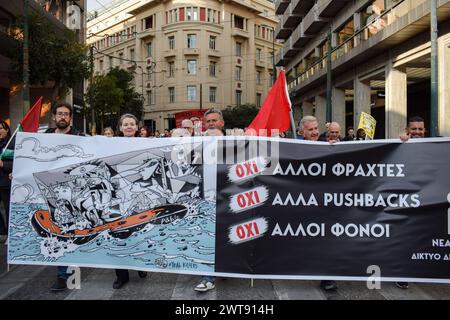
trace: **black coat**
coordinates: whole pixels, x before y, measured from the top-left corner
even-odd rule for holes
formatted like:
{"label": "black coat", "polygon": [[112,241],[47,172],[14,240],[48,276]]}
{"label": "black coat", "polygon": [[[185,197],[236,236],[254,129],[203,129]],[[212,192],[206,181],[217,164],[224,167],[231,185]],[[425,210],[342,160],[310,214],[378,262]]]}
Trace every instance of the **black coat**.
{"label": "black coat", "polygon": [[[3,166],[0,170],[0,188],[6,188],[6,189],[11,187],[11,180],[9,179],[9,175],[12,171],[13,165],[13,161],[8,159],[2,160],[3,162]],[[8,136],[4,138],[6,139],[1,139],[0,142],[0,153],[2,152],[8,142],[10,138],[10,136]],[[14,150],[15,143],[14,142],[15,138],[13,140],[8,147],[9,150]]]}
{"label": "black coat", "polygon": [[[84,136],[84,134],[80,132],[73,127],[71,127],[70,131],[66,134],[73,135]],[[56,129],[57,128],[50,128],[46,130],[45,133],[55,133]]]}

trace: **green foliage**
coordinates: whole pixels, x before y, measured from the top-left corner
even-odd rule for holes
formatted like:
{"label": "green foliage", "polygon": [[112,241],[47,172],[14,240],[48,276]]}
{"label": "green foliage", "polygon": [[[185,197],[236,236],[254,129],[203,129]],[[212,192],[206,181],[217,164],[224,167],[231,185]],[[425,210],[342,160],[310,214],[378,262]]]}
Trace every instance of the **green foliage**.
{"label": "green foliage", "polygon": [[[116,67],[108,72],[106,75],[98,75],[94,78],[94,82],[89,86],[85,97],[89,105],[90,94],[92,94],[92,104],[96,117],[102,131],[105,126],[110,126],[115,128],[119,117],[125,113],[130,113],[134,115],[139,119],[143,116],[143,100],[141,95],[135,92],[132,86],[133,76],[130,72]],[[87,109],[87,115],[91,115],[92,109]]]}
{"label": "green foliage", "polygon": [[[67,29],[62,30],[57,28],[44,17],[38,14],[31,14],[29,20],[29,56],[30,84],[35,85],[39,84],[43,85],[53,81],[53,88],[65,90],[78,85],[88,76],[89,72],[88,59],[86,53],[86,47],[78,42],[76,33]],[[11,67],[16,73],[18,79],[22,79],[23,61],[23,41],[15,41],[15,45],[10,49]],[[23,31],[23,23],[21,22],[17,25],[19,38]],[[56,95],[59,90],[54,90]]]}
{"label": "green foliage", "polygon": [[115,67],[109,71],[108,75],[117,78],[117,86],[123,90],[124,94],[124,103],[120,107],[119,114],[130,113],[134,115],[139,119],[141,119],[143,115],[143,99],[142,95],[137,93],[133,87],[133,84],[132,84],[134,77],[132,73],[122,69]]}
{"label": "green foliage", "polygon": [[225,123],[225,127],[228,129],[237,128],[245,129],[253,120],[256,116],[259,110],[255,105],[249,104],[245,104],[240,106],[229,106],[223,111],[223,115]]}

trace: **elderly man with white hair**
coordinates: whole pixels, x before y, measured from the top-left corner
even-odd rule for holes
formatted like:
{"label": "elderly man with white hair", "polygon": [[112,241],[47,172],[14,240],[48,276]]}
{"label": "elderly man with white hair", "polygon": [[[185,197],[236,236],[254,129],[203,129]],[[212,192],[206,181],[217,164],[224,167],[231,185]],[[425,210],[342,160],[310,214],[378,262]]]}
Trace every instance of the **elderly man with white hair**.
{"label": "elderly man with white hair", "polygon": [[184,119],[181,124],[181,128],[187,130],[189,132],[190,136],[194,136],[194,126],[193,122],[189,119]]}

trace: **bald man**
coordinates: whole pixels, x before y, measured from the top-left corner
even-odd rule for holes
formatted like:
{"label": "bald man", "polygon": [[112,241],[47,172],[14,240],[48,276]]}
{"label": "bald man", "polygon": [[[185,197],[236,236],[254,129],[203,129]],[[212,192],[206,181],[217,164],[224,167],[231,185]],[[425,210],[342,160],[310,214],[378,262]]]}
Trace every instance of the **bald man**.
{"label": "bald man", "polygon": [[335,143],[340,141],[341,139],[340,132],[341,134],[341,128],[338,122],[331,122],[328,127],[327,133],[326,137],[322,137],[318,140],[321,141],[326,141],[331,143]]}

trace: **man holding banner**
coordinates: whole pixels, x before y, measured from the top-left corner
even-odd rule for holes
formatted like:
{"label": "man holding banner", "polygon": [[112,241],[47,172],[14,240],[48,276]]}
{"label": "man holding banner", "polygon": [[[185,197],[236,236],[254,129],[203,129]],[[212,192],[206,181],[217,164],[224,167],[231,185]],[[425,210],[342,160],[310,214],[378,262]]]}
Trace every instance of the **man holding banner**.
{"label": "man holding banner", "polygon": [[425,131],[424,119],[420,117],[413,117],[408,120],[408,124],[406,130],[405,128],[406,134],[399,137],[404,142],[408,141],[411,138],[424,138],[426,129]]}
{"label": "man holding banner", "polygon": [[[304,137],[304,140],[311,141],[319,141],[318,119],[313,116],[306,116],[301,119],[300,125],[300,129],[301,133]],[[335,290],[337,289],[337,285],[335,281],[331,280],[321,280],[320,287],[326,291]],[[339,127],[339,132],[340,130],[339,124],[335,122],[330,124],[329,129],[337,130],[335,128]],[[331,144],[335,140],[329,140]],[[335,137],[334,134],[331,138]]]}
{"label": "man holding banner", "polygon": [[[76,135],[81,136],[82,134],[74,128],[72,126],[73,107],[67,103],[62,103],[55,105],[52,109],[53,119],[56,125],[56,128],[50,128],[44,133],[52,133],[65,134]],[[62,291],[67,289],[67,281],[68,277],[67,270],[68,268],[65,266],[57,266],[57,277],[56,281],[52,286],[50,290],[54,292]]]}

